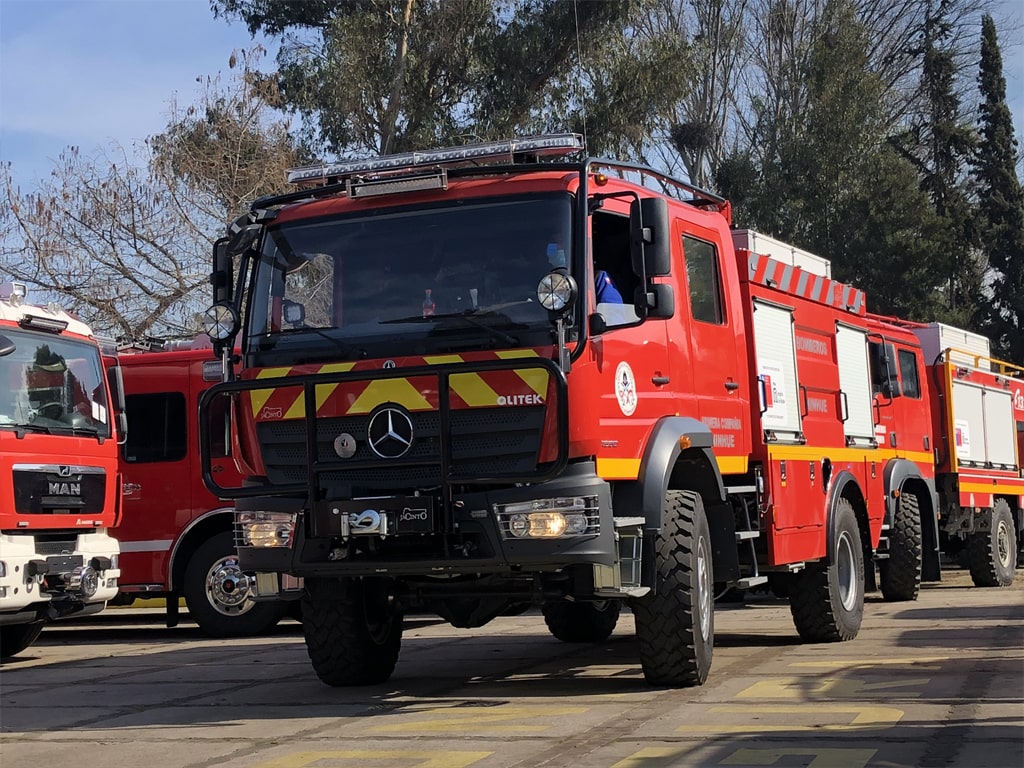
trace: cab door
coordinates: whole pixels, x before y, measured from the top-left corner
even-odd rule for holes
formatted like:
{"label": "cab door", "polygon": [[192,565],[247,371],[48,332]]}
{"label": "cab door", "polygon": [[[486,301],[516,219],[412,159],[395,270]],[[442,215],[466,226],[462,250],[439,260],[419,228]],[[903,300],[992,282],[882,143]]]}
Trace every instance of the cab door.
{"label": "cab door", "polygon": [[191,427],[188,366],[160,363],[144,354],[121,359],[126,393],[126,413],[129,427],[127,441],[121,447],[121,469],[123,481],[123,512],[121,521],[114,534],[121,544],[121,585],[163,587],[167,582],[167,561],[179,530],[188,520],[192,503],[188,478],[191,471]]}
{"label": "cab door", "polygon": [[746,426],[749,397],[743,341],[739,336],[742,331],[740,307],[729,305],[725,286],[726,264],[722,261],[725,256],[716,231],[703,228],[691,222],[680,221],[676,236],[682,250],[684,268],[679,275],[683,290],[678,302],[686,321],[678,327],[686,330],[686,338],[679,341],[689,347],[688,359],[679,363],[689,365],[693,373],[693,386],[698,418],[712,430],[714,450],[723,474],[744,473],[749,452],[749,430]]}

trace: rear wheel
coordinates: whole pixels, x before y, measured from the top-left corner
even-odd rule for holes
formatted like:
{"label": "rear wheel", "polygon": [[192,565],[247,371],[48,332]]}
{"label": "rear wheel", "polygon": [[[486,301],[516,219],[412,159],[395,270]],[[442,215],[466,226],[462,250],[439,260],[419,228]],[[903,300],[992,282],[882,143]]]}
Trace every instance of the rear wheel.
{"label": "rear wheel", "polygon": [[16,655],[33,644],[40,634],[44,626],[43,621],[29,623],[0,626],[0,658],[5,658]]}
{"label": "rear wheel", "polygon": [[975,585],[981,587],[1007,587],[1013,582],[1017,556],[1017,541],[1013,518],[1008,503],[1003,499],[997,499],[992,509],[990,530],[973,534],[969,537],[967,545],[967,560],[972,579]]}
{"label": "rear wheel", "polygon": [[714,629],[711,544],[708,525],[701,497],[693,492],[668,491],[665,497],[662,528],[653,541],[657,581],[650,593],[631,602],[639,644],[641,662],[646,680],[653,685],[680,686],[699,685],[706,681],[712,662]]}
{"label": "rear wheel", "polygon": [[397,662],[401,644],[403,617],[393,608],[385,581],[378,579],[313,579],[307,579],[302,605],[303,628],[308,653],[317,676],[328,685],[337,687],[380,684],[389,679]]}
{"label": "rear wheel", "polygon": [[802,639],[809,642],[830,642],[850,640],[857,636],[862,622],[864,601],[864,562],[860,533],[855,513],[849,501],[844,498],[839,500],[833,520],[833,532],[829,564],[815,563],[809,565],[793,577],[790,588],[790,607],[795,626]]}
{"label": "rear wheel", "polygon": [[898,500],[890,535],[888,559],[879,562],[880,587],[885,601],[912,601],[917,599],[920,590],[923,546],[922,541],[922,527],[917,496],[910,493],[902,493]]}
{"label": "rear wheel", "polygon": [[205,634],[215,637],[232,637],[251,636],[265,633],[272,629],[288,611],[284,602],[256,602],[251,593],[248,578],[239,567],[231,531],[223,531],[206,540],[197,548],[186,566],[183,591],[189,614]]}
{"label": "rear wheel", "polygon": [[580,602],[558,601],[544,603],[542,610],[548,629],[555,638],[568,643],[592,643],[603,642],[611,635],[617,623],[620,613],[620,603],[617,599],[597,602]]}

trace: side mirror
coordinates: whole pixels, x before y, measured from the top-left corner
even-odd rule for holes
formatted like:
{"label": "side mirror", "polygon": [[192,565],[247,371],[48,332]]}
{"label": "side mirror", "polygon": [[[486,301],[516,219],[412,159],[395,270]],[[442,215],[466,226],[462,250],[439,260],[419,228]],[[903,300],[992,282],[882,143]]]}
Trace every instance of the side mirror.
{"label": "side mirror", "polygon": [[667,200],[659,197],[648,197],[632,202],[630,212],[630,250],[633,269],[635,273],[645,279],[669,274],[671,270],[671,242],[670,221]]}
{"label": "side mirror", "polygon": [[225,237],[217,240],[213,247],[213,270],[210,276],[214,304],[231,302],[232,296],[233,260],[228,249],[229,239]]}
{"label": "side mirror", "polygon": [[639,315],[644,318],[665,319],[673,317],[675,307],[673,286],[666,284],[651,284],[646,289],[638,288],[635,297],[635,302]]}

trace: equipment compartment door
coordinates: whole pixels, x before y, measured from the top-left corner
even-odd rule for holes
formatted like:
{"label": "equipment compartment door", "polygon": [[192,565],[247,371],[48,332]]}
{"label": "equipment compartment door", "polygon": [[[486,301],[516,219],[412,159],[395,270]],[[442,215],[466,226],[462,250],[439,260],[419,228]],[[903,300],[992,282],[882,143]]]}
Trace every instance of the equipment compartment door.
{"label": "equipment compartment door", "polygon": [[753,323],[757,362],[757,378],[759,389],[762,428],[767,433],[774,433],[776,441],[799,441],[802,436],[800,409],[798,403],[798,387],[793,313],[792,309],[754,299]]}
{"label": "equipment compartment door", "polygon": [[872,389],[869,368],[868,348],[865,331],[836,323],[836,350],[839,372],[844,432],[848,445],[876,446],[872,408]]}

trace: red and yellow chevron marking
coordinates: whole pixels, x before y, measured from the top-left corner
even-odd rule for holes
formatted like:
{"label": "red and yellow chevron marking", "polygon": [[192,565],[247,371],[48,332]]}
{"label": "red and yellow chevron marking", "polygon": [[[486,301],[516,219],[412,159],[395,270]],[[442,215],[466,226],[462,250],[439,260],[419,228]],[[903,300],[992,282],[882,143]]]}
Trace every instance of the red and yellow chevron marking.
{"label": "red and yellow chevron marking", "polygon": [[861,290],[820,275],[810,273],[797,266],[788,265],[766,256],[750,252],[748,258],[749,281],[783,291],[787,293],[843,309],[849,309],[859,315],[866,315],[865,295]]}
{"label": "red and yellow chevron marking", "polygon": [[[412,411],[436,410],[439,406],[436,376],[411,377],[361,380],[315,386],[316,414],[319,418],[366,414],[383,403],[397,403]],[[544,403],[549,381],[548,371],[537,368],[463,373],[450,377],[451,408],[458,409]],[[254,390],[248,393],[252,416],[257,421],[276,421],[304,418],[306,414],[302,388],[298,386],[281,386],[268,389]],[[361,371],[371,374],[380,370],[380,362],[359,362],[272,368],[259,371],[254,378],[258,380],[310,374]],[[398,359],[397,367],[450,364],[483,359],[514,359],[539,357],[534,350],[515,350],[486,354],[476,353],[469,357],[458,355],[443,355]]]}

